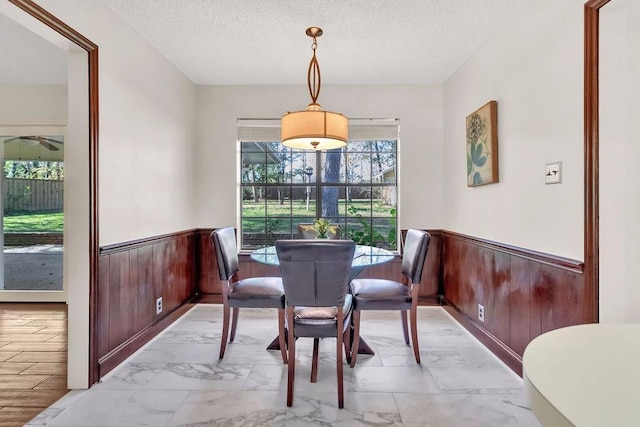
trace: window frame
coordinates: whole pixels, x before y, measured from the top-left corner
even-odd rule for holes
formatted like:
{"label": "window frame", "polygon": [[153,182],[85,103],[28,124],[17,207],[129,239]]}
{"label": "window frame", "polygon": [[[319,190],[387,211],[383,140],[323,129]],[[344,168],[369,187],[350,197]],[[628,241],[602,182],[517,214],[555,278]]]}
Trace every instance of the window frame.
{"label": "window frame", "polygon": [[[297,238],[297,223],[308,223],[321,216],[324,188],[336,187],[342,196],[350,189],[369,192],[369,214],[365,216],[352,212],[347,197],[338,196],[339,204],[337,217],[331,216],[331,221],[336,220],[342,227],[342,238],[352,238],[362,244],[380,244],[387,249],[398,252],[400,245],[400,236],[398,220],[399,194],[399,121],[393,118],[391,124],[395,132],[395,138],[350,139],[347,147],[334,151],[340,151],[340,177],[337,182],[325,182],[324,164],[323,159],[328,151],[292,150],[279,144],[279,140],[265,141],[248,141],[254,136],[239,135],[239,210],[238,223],[240,251],[249,252],[257,248],[272,245],[276,239],[274,234],[271,239],[268,234],[273,234],[273,224],[270,231],[270,219],[283,218],[290,223],[282,225],[281,235],[288,227],[289,231],[287,237],[279,236],[277,238]],[[359,142],[375,142],[388,141],[391,145],[381,152],[391,154],[391,165],[377,174],[373,174],[373,144],[363,144],[369,146],[368,151],[352,150],[353,145]],[[369,154],[369,180],[349,181],[350,172],[347,155]],[[252,218],[262,218],[264,223],[263,241],[253,244],[245,242],[245,223]],[[264,211],[262,216],[245,216],[244,209],[247,198],[247,189],[255,194],[256,189],[264,199],[264,206],[258,209]],[[376,200],[374,196],[376,190],[386,189],[391,189],[386,197],[391,197],[393,201],[388,216],[376,216],[373,207]],[[267,194],[278,190],[278,199],[282,205],[285,195],[289,196],[289,215],[269,215]],[[263,176],[256,182],[247,181],[246,173],[251,164],[242,164],[248,153],[264,155],[264,163],[251,163],[262,170]],[[279,177],[273,181],[273,161],[267,157],[276,150],[256,148],[261,144],[278,145],[280,153],[289,158],[287,161],[288,171],[281,162],[279,168]],[[311,209],[310,199],[315,202],[309,216],[294,214],[294,194],[302,192],[305,196],[310,189],[308,205]],[[302,156],[304,167],[313,166],[313,179],[301,168],[293,169],[295,156]],[[376,221],[389,221],[389,226],[385,228],[386,236],[380,233],[376,236]],[[366,228],[365,222],[369,224],[370,229],[354,237],[353,233],[361,227]],[[255,133],[258,139],[273,139],[273,134],[264,136],[259,129]],[[279,130],[279,119],[276,125],[269,122],[270,132],[275,129]],[[385,173],[391,173],[392,179],[390,183],[383,178]],[[254,143],[255,151],[244,149]],[[383,122],[388,126],[389,120]]]}

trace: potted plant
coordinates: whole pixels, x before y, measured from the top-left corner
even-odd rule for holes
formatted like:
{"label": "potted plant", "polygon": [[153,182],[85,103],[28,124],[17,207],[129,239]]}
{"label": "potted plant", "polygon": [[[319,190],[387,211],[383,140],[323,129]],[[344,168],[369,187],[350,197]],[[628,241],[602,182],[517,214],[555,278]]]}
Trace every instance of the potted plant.
{"label": "potted plant", "polygon": [[316,238],[321,239],[326,239],[328,238],[327,231],[328,233],[330,223],[329,222],[326,218],[319,218],[314,221],[313,227],[316,231],[318,233],[316,237]]}

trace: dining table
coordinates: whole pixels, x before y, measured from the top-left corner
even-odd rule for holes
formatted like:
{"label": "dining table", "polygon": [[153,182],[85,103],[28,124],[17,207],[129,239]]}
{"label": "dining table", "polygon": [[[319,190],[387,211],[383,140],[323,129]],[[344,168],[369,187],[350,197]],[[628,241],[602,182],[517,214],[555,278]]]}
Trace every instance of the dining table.
{"label": "dining table", "polygon": [[[394,258],[394,253],[386,249],[365,245],[356,245],[351,268],[351,280],[358,276],[364,269],[370,266],[382,264],[392,261]],[[251,252],[250,256],[252,260],[265,264],[274,266],[278,266],[279,262],[275,246],[267,246],[255,250]]]}
{"label": "dining table", "polygon": [[[354,279],[366,268],[371,266],[383,264],[391,261],[395,258],[395,254],[387,249],[366,245],[356,245],[351,268],[351,275],[350,280]],[[274,266],[279,266],[279,260],[276,251],[275,246],[268,246],[254,250],[250,253],[251,260],[261,263]],[[361,336],[358,350],[358,354],[367,354],[371,355],[376,354]],[[278,338],[276,337],[267,348],[269,350],[280,350]]]}

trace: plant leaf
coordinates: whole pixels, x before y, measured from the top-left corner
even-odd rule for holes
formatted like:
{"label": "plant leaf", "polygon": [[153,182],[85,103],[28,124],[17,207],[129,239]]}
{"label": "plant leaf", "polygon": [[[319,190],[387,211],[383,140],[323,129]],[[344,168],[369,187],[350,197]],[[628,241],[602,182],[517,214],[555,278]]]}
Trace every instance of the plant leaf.
{"label": "plant leaf", "polygon": [[475,172],[473,176],[473,184],[475,185],[479,185],[483,183],[481,176],[479,172]]}
{"label": "plant leaf", "polygon": [[476,163],[477,165],[478,160],[482,157],[483,147],[483,145],[481,144],[476,144],[475,149],[474,159],[474,163]]}

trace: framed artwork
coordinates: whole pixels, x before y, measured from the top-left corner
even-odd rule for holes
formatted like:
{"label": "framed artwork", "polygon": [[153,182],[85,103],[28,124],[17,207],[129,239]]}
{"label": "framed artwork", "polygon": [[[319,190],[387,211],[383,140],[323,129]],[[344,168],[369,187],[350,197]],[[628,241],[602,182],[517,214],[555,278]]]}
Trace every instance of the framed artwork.
{"label": "framed artwork", "polygon": [[467,166],[467,187],[474,187],[498,182],[499,178],[498,169],[498,149],[497,126],[497,102],[492,100],[487,103],[471,114],[466,117],[466,144]]}

